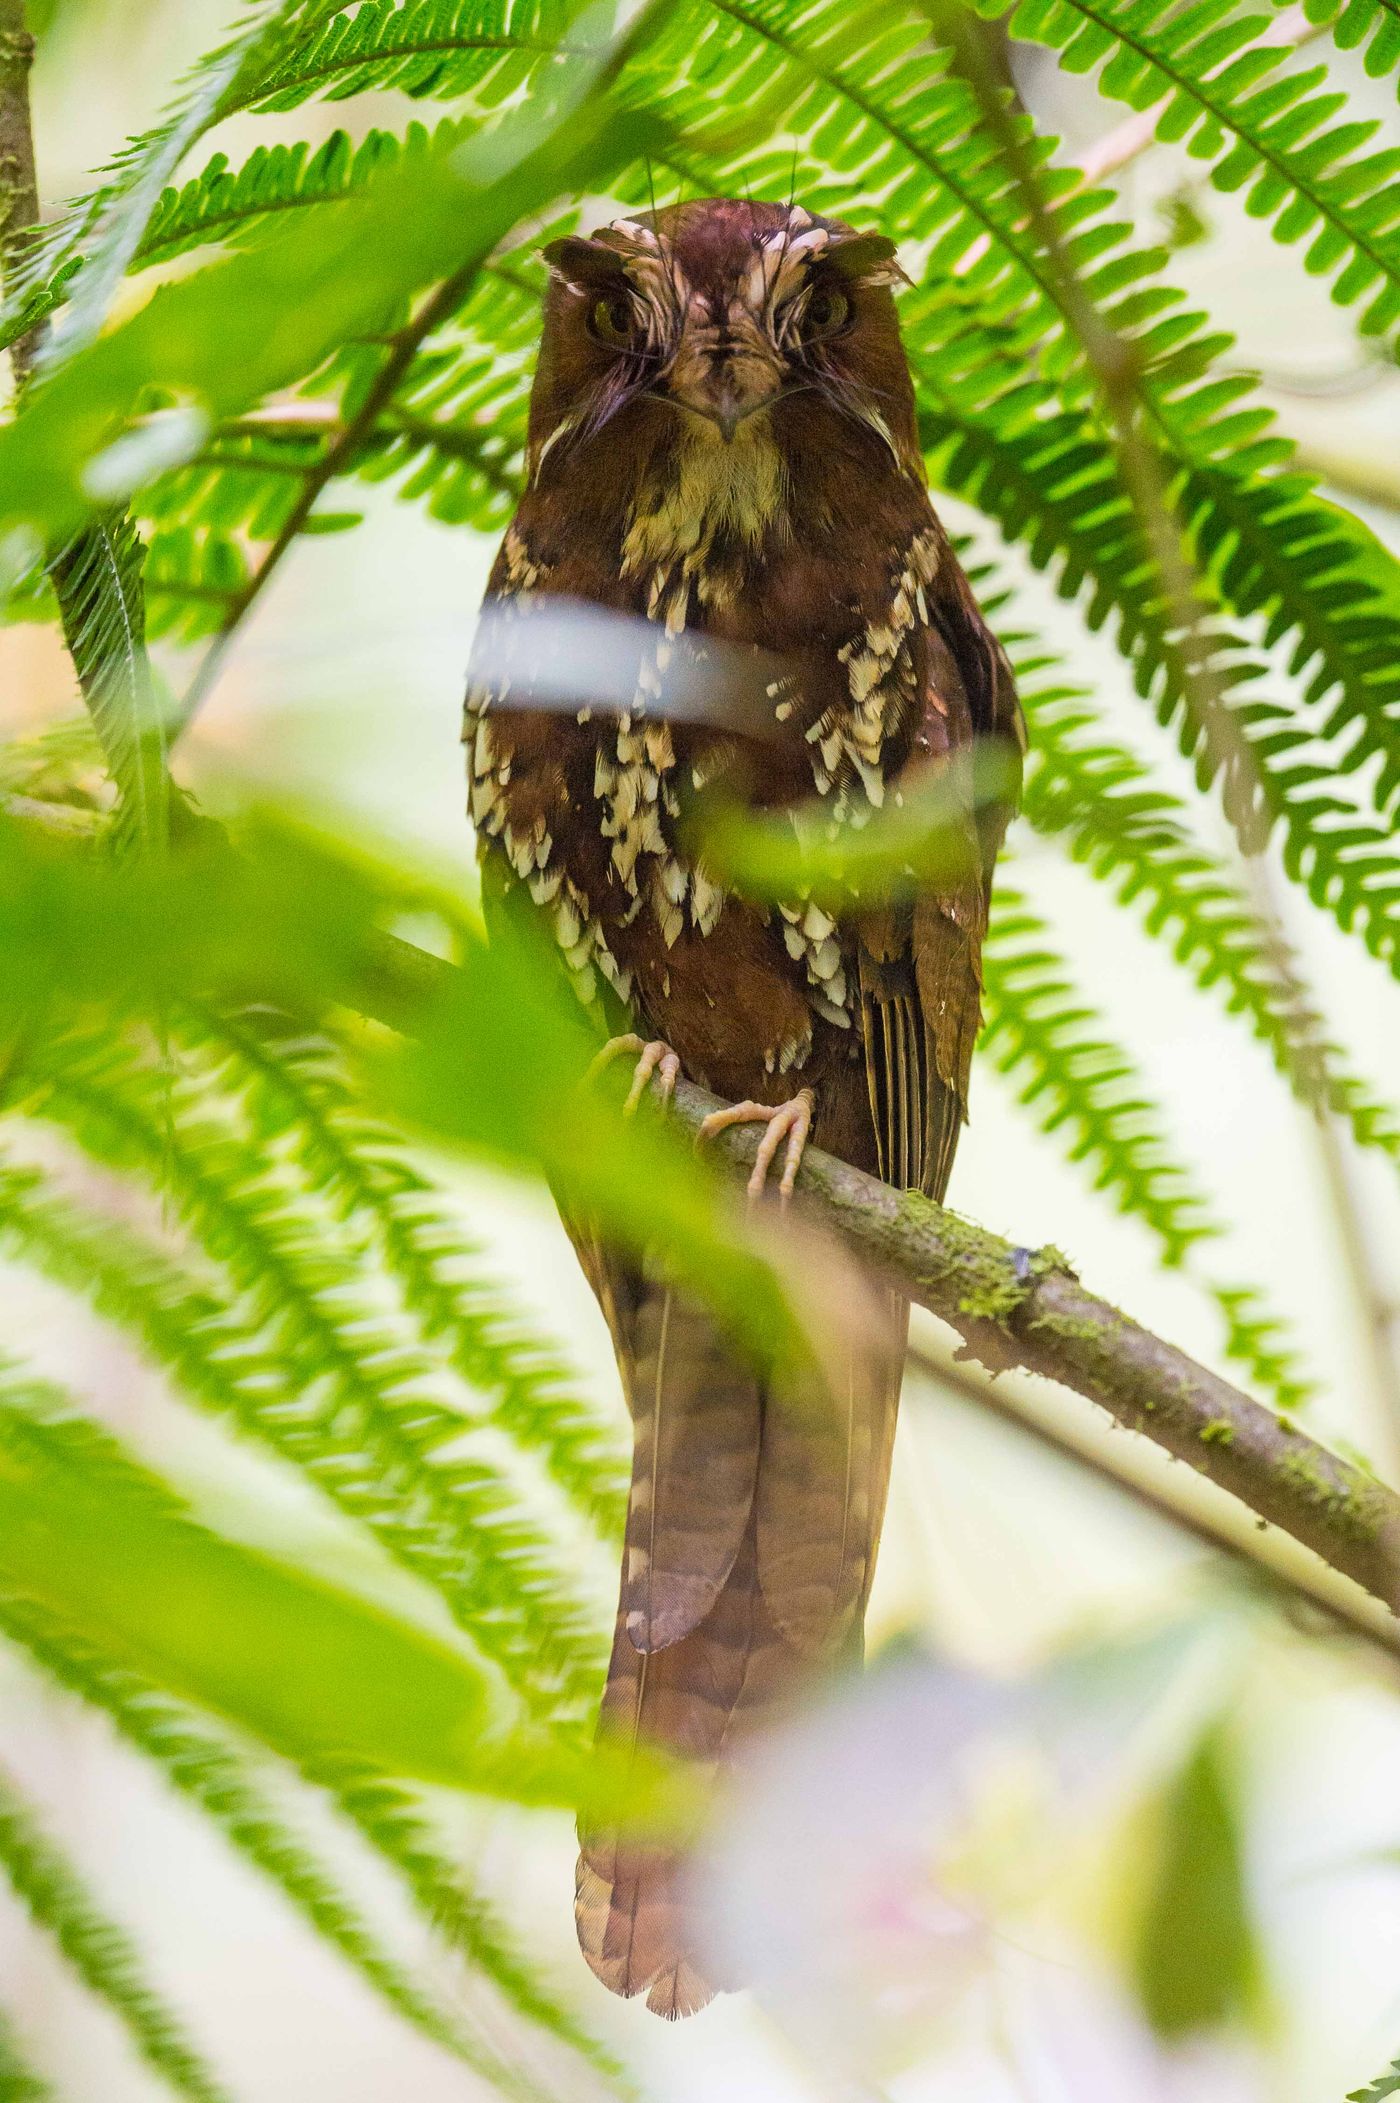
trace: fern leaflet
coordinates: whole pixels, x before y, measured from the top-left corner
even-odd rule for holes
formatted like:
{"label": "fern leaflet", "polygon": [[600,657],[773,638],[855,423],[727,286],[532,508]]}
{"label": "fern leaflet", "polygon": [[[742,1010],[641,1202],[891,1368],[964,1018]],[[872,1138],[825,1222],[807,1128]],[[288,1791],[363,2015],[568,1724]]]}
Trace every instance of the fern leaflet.
{"label": "fern leaflet", "polygon": [[12,2024],[0,2009],[0,2103],[52,2103],[53,2092],[46,2081],[23,2057]]}
{"label": "fern leaflet", "polygon": [[1345,93],[1324,93],[1327,68],[1287,69],[1285,51],[1260,39],[1269,17],[1237,13],[1230,0],[1201,0],[1167,14],[1152,0],[1020,0],[1008,24],[1013,35],[1051,47],[1069,71],[1097,71],[1100,91],[1141,111],[1164,101],[1156,132],[1210,163],[1211,182],[1223,192],[1241,192],[1251,217],[1269,221],[1280,243],[1309,240],[1305,266],[1314,274],[1338,272],[1333,295],[1342,305],[1368,299],[1359,326],[1371,334],[1388,331],[1400,314],[1400,190],[1400,149],[1363,153],[1379,128],[1375,123],[1332,122],[1347,107]]}
{"label": "fern leaflet", "polygon": [[114,513],[86,525],[50,565],[68,647],[119,799],[115,833],[116,846],[152,851],[163,847],[170,819],[164,726],[146,648],[142,545],[128,517]]}
{"label": "fern leaflet", "polygon": [[[598,1661],[590,1617],[576,1605],[551,1541],[529,1520],[520,1493],[459,1413],[436,1400],[437,1368],[392,1319],[352,1237],[332,1233],[328,1216],[247,1144],[207,1106],[219,1097],[207,1064],[172,1082],[120,1042],[69,1041],[32,1054],[33,1108],[64,1125],[94,1157],[167,1191],[211,1258],[232,1278],[242,1298],[233,1365],[250,1358],[249,1320],[265,1380],[217,1385],[197,1347],[219,1315],[218,1301],[143,1254],[125,1284],[148,1274],[147,1288],[128,1299],[113,1280],[113,1318],[140,1318],[152,1349],[183,1354],[182,1372],[196,1400],[213,1399],[315,1480],[349,1515],[368,1525],[394,1557],[439,1589],[468,1635],[523,1688],[554,1705],[585,1707],[596,1684]],[[61,1220],[46,1237],[51,1256],[73,1243]],[[174,1325],[166,1318],[171,1305],[186,1310]]]}
{"label": "fern leaflet", "polygon": [[13,1779],[0,1769],[0,1869],[34,1922],[52,1937],[79,1978],[117,2016],[141,2055],[177,2094],[194,2103],[227,2103],[226,2093],[186,2039],[181,2026],[144,1979],[140,1963],[124,1932],[103,1914],[87,1890],[80,1875],[48,1835]]}
{"label": "fern leaflet", "polygon": [[[1143,1221],[1157,1238],[1165,1263],[1180,1266],[1221,1229],[1173,1159],[1129,1053],[1102,1035],[1099,1019],[1082,1001],[1042,922],[1019,893],[999,884],[985,949],[986,1021],[981,1047],[999,1070],[1018,1085],[1020,1102],[1033,1110],[1043,1131],[1062,1138],[1067,1156],[1090,1171],[1094,1187],[1110,1194],[1120,1210]],[[1261,1310],[1256,1290],[1204,1281],[1224,1318],[1229,1352],[1285,1411],[1305,1403],[1313,1389],[1280,1339],[1284,1325]]]}
{"label": "fern leaflet", "polygon": [[32,1604],[0,1596],[0,1629],[58,1684],[107,1716],[125,1741],[147,1758],[222,1831],[229,1842],[283,1893],[316,1933],[341,1954],[395,2011],[435,2041],[475,2065],[478,2053],[383,1951],[302,1838],[288,1827],[270,1797],[260,1790],[250,1762],[209,1721],[120,1667],[103,1663],[82,1640]]}
{"label": "fern leaflet", "polygon": [[[1400,0],[1307,0],[1306,10],[1309,20],[1330,25],[1334,40],[1340,49],[1364,48],[1365,70],[1373,77],[1379,78],[1400,66]],[[1272,0],[1276,8],[1288,4],[1288,0]]]}

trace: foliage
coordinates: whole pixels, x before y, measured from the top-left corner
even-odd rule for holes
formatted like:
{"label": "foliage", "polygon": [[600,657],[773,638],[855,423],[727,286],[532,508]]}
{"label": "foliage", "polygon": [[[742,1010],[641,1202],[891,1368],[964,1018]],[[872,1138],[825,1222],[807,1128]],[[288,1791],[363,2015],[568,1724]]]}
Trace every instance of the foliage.
{"label": "foliage", "polygon": [[128,517],[96,517],[82,527],[51,563],[50,574],[78,679],[119,798],[114,834],[115,845],[150,850],[164,846],[168,821],[166,753],[147,654],[143,585],[144,549]]}
{"label": "foliage", "polygon": [[0,1770],[0,1869],[34,1920],[52,1936],[87,1987],[111,2008],[148,2062],[187,2103],[225,2103],[225,2092],[182,2034],[179,2024],[144,1981],[138,1960],[124,1932],[98,1912],[79,1875],[44,1831],[14,1781]]}
{"label": "foliage", "polygon": [[0,2014],[0,2103],[49,2103],[52,2093],[45,2082],[22,2058],[10,2026],[4,2016]]}
{"label": "foliage", "polygon": [[1205,1732],[1163,1795],[1160,1850],[1140,1926],[1136,1959],[1143,2005],[1156,2030],[1171,2040],[1249,2015],[1257,1986],[1257,1964],[1244,1881],[1238,1811],[1225,1734],[1217,1722]]}
{"label": "foliage", "polygon": [[1400,2093],[1400,2060],[1396,2060],[1388,2070],[1363,2089],[1349,2092],[1347,2103],[1382,2103],[1384,2099]]}
{"label": "foliage", "polygon": [[[549,1180],[575,1213],[643,1241],[632,1193],[648,1188],[646,1227],[760,1349],[803,1349],[782,1266],[699,1167],[642,1118],[623,1135],[610,1089],[577,1090],[594,1042],[539,957],[489,950],[459,903],[338,838],[243,808],[231,848],[179,789],[179,735],[265,585],[304,533],[353,530],[369,482],[449,523],[496,529],[519,491],[543,229],[567,226],[584,195],[756,191],[881,224],[901,242],[914,281],[900,299],[930,474],[1114,641],[1145,732],[1129,740],[1028,634],[1016,593],[978,579],[1015,659],[1032,726],[1024,830],[1079,863],[1259,1043],[1299,1102],[1400,1166],[1400,1121],[1331,1038],[1221,824],[1278,861],[1293,899],[1400,976],[1400,567],[1363,524],[1314,488],[1214,325],[1169,281],[1169,259],[1018,110],[1009,115],[1069,274],[1051,267],[995,127],[942,43],[942,10],[902,0],[651,0],[610,47],[594,13],[554,0],[259,0],[26,257],[0,326],[5,343],[48,323],[37,379],[0,435],[0,559],[17,614],[59,623],[96,733],[0,750],[0,1039],[0,1246],[154,1368],[169,1394],[305,1485],[375,1578],[335,1584],[204,1523],[146,1465],[18,1367],[0,1382],[0,1629],[29,1666],[96,1710],[224,1833],[394,2010],[509,2095],[617,2085],[617,2070],[455,1862],[421,1782],[573,1805],[610,1782],[581,1740],[602,1665],[601,1581],[623,1504],[623,1443],[500,1283],[427,1145]],[[1332,49],[1361,49],[1370,75],[1400,71],[1397,0],[1311,0],[1307,55],[1233,0],[1019,0],[1009,26],[1156,123],[1382,346],[1400,323],[1400,154],[1348,113]],[[1068,945],[1032,900],[1030,857],[1000,895],[988,946],[986,1053],[1104,1197],[1212,1298],[1224,1347],[1284,1409],[1310,1386],[1261,1291],[1214,1273],[1219,1222],[1135,1065],[1080,998]],[[1237,2015],[1249,1995],[1238,1839],[1219,1739],[1204,1740],[1171,1797],[1139,1950],[1143,2000],[1166,2033]],[[73,1966],[183,2094],[215,2092],[128,1953],[17,1796],[3,1796],[0,1857]],[[384,1950],[297,1823],[310,1795],[390,1867],[443,1946],[488,1985],[510,2028],[440,2005]],[[1200,632],[1186,635],[1086,359],[1074,289],[1132,353],[1136,428],[1194,573]],[[406,995],[385,930],[424,917],[461,968]],[[863,885],[936,843],[936,809],[846,859]],[[0,2016],[0,2099],[44,2090]],[[346,129],[294,140],[288,116],[317,99],[346,106]],[[202,142],[230,117],[269,133],[239,164]],[[1222,696],[1234,761],[1192,708],[1202,669]],[[750,833],[732,851],[772,874],[776,844]],[[183,691],[169,704],[146,651],[154,636]],[[412,1026],[413,1042],[346,1024],[350,1012]],[[558,2058],[537,2083],[516,2034]],[[1191,765],[1181,780],[1160,753],[1164,725]]]}

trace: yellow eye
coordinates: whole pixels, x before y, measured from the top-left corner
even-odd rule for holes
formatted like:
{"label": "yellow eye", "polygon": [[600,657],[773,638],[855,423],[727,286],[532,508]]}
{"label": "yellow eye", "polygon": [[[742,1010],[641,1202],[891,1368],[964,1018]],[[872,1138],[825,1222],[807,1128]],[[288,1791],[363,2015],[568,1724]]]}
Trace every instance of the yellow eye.
{"label": "yellow eye", "polygon": [[620,294],[598,299],[591,312],[589,325],[592,334],[599,340],[616,347],[629,347],[633,342],[636,331],[636,314],[632,301]]}
{"label": "yellow eye", "polygon": [[818,288],[811,295],[802,316],[801,333],[804,339],[810,341],[831,336],[839,332],[848,320],[850,312],[850,302],[844,294],[834,289]]}

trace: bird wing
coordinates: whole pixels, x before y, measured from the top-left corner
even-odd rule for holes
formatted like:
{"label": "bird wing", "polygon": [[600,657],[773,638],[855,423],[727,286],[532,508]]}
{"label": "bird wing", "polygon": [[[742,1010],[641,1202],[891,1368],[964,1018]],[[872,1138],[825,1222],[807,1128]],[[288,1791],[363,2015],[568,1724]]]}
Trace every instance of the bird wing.
{"label": "bird wing", "polygon": [[1009,664],[982,619],[966,579],[951,552],[946,550],[919,644],[922,659],[921,716],[908,761],[898,778],[908,788],[940,771],[966,790],[967,874],[943,887],[909,889],[857,917],[856,936],[866,1077],[882,1177],[897,1187],[918,1189],[941,1200],[947,1187],[959,1131],[966,1116],[970,1064],[981,1015],[981,958],[994,864],[1015,802],[1010,791],[989,802],[975,803],[971,770],[951,771],[977,740],[999,740],[1013,758],[1017,778],[1025,735]]}

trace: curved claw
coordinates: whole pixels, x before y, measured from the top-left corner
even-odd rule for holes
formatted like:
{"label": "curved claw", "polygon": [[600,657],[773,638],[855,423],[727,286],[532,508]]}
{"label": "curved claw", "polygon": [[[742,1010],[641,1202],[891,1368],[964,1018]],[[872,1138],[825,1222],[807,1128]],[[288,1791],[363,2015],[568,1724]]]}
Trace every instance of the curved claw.
{"label": "curved claw", "polygon": [[747,1185],[748,1196],[753,1201],[764,1193],[770,1168],[782,1143],[787,1142],[779,1188],[780,1201],[785,1205],[791,1197],[813,1120],[815,1100],[811,1090],[803,1089],[795,1097],[779,1105],[764,1105],[748,1100],[712,1113],[702,1123],[697,1138],[701,1142],[734,1125],[759,1122],[767,1124]]}
{"label": "curved claw", "polygon": [[669,1103],[681,1071],[679,1056],[662,1040],[643,1041],[636,1033],[626,1033],[610,1040],[591,1062],[587,1075],[591,1081],[617,1058],[626,1055],[636,1055],[637,1063],[630,1089],[623,1106],[624,1116],[634,1113],[654,1074],[660,1075],[660,1096],[663,1106]]}

